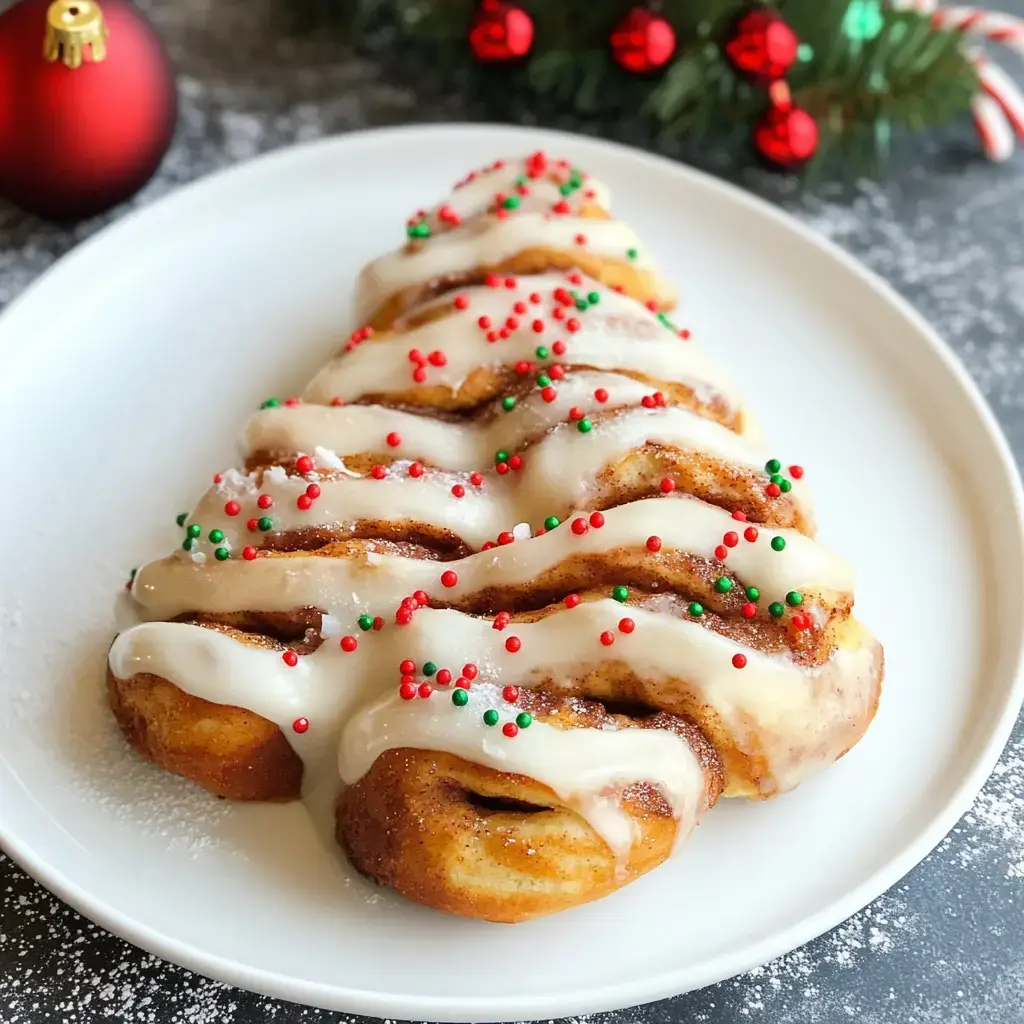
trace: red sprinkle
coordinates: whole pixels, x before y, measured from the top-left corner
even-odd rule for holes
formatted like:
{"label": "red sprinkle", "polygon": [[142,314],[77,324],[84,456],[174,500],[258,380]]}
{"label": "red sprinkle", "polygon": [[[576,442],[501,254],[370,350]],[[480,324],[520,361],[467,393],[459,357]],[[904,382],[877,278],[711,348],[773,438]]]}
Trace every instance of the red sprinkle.
{"label": "red sprinkle", "polygon": [[444,667],[437,672],[436,677],[438,684],[443,685],[448,685],[452,679],[452,672]]}
{"label": "red sprinkle", "polygon": [[541,389],[541,395],[544,401],[549,403],[554,401],[557,397],[557,393],[555,388],[549,385]]}
{"label": "red sprinkle", "polygon": [[759,535],[758,530],[752,526],[748,526],[744,532],[744,537],[747,541],[752,543],[756,541]]}
{"label": "red sprinkle", "polygon": [[283,404],[287,407],[293,408],[301,404],[301,399],[297,397],[290,397],[285,400]]}
{"label": "red sprinkle", "polygon": [[494,273],[490,273],[485,276],[484,283],[485,281],[486,286],[493,288],[500,287],[502,282],[500,276]]}
{"label": "red sprinkle", "polygon": [[521,468],[522,464],[522,458],[518,455],[512,455],[507,462],[511,470],[517,470]]}
{"label": "red sprinkle", "polygon": [[566,314],[563,307],[559,306],[554,308],[551,313],[553,319],[560,321],[564,319]]}
{"label": "red sprinkle", "polygon": [[226,503],[224,507],[224,512],[229,516],[237,516],[240,512],[240,505],[237,501],[231,500]]}
{"label": "red sprinkle", "polygon": [[470,474],[470,483],[474,486],[478,486],[482,485],[483,481],[483,475],[479,472],[474,471],[474,472]]}
{"label": "red sprinkle", "polygon": [[512,739],[518,735],[519,729],[517,725],[513,722],[503,724],[502,731],[505,736]]}
{"label": "red sprinkle", "polygon": [[304,717],[300,717],[293,721],[292,727],[295,732],[301,734],[305,733],[309,727],[309,723],[308,719]]}
{"label": "red sprinkle", "polygon": [[586,236],[582,234],[577,234],[575,237],[576,244],[582,246],[586,244]]}
{"label": "red sprinkle", "polygon": [[745,522],[747,521],[747,517],[745,513],[741,510],[734,510],[731,515],[733,519],[738,521]]}
{"label": "red sprinkle", "polygon": [[580,322],[576,317],[571,317],[566,320],[566,328],[571,334],[579,331],[581,326]]}
{"label": "red sprinkle", "polygon": [[737,546],[739,542],[739,537],[735,532],[729,531],[723,537],[723,542],[726,546],[731,548]]}
{"label": "red sprinkle", "polygon": [[529,295],[529,301],[534,304],[539,304],[542,302],[542,298],[540,294],[536,292],[534,292]]}
{"label": "red sprinkle", "polygon": [[426,379],[426,372],[421,366],[413,372],[413,380],[417,383],[423,383]]}
{"label": "red sprinkle", "polygon": [[522,375],[529,374],[533,368],[533,364],[525,360],[521,360],[516,363],[514,368],[517,374]]}
{"label": "red sprinkle", "polygon": [[218,473],[213,476],[213,484],[220,484],[223,480],[223,474]]}
{"label": "red sprinkle", "polygon": [[399,688],[399,695],[404,700],[411,700],[415,698],[417,691],[415,684],[411,682],[403,682]]}
{"label": "red sprinkle", "polygon": [[597,401],[604,404],[608,399],[609,395],[607,390],[603,388],[599,388],[594,391],[594,396]]}
{"label": "red sprinkle", "polygon": [[399,670],[401,675],[411,675],[415,672],[416,664],[410,659],[405,659],[400,663]]}
{"label": "red sprinkle", "polygon": [[505,531],[498,535],[497,542],[500,545],[505,545],[513,543],[515,539],[513,533]]}
{"label": "red sprinkle", "polygon": [[358,640],[353,636],[345,636],[340,640],[340,645],[343,651],[350,653],[356,650],[358,645]]}
{"label": "red sprinkle", "polygon": [[519,688],[513,685],[507,685],[503,687],[502,696],[505,701],[509,703],[514,703],[518,700],[519,694]]}
{"label": "red sprinkle", "polygon": [[610,631],[603,631],[600,635],[600,641],[605,646],[611,646],[615,640],[615,635]]}
{"label": "red sprinkle", "polygon": [[296,503],[299,510],[303,511],[307,511],[311,508],[313,501],[307,494],[302,494],[297,498]]}
{"label": "red sprinkle", "polygon": [[273,498],[267,494],[260,494],[257,500],[257,504],[259,508],[265,510],[270,508],[273,504]]}
{"label": "red sprinkle", "polygon": [[456,586],[458,582],[458,576],[453,570],[446,570],[441,576],[441,582],[445,587],[450,588]]}
{"label": "red sprinkle", "polygon": [[517,653],[521,648],[521,642],[519,638],[515,636],[511,636],[505,640],[505,649],[510,653]]}
{"label": "red sprinkle", "polygon": [[798,630],[802,630],[810,628],[811,622],[809,615],[797,612],[799,613],[794,614],[791,621],[794,627]]}
{"label": "red sprinkle", "polygon": [[462,675],[471,681],[476,678],[478,674],[478,666],[474,663],[466,663],[462,669]]}
{"label": "red sprinkle", "polygon": [[454,303],[455,309],[462,310],[468,308],[469,304],[469,300],[467,296],[463,295],[455,296]]}
{"label": "red sprinkle", "polygon": [[502,462],[495,465],[496,472],[500,475],[506,475],[509,471],[509,467],[508,463]]}
{"label": "red sprinkle", "polygon": [[789,468],[789,473],[793,478],[798,480],[802,478],[804,474],[804,470],[802,466],[798,465],[791,465]]}
{"label": "red sprinkle", "polygon": [[620,620],[618,626],[620,631],[626,634],[631,634],[635,628],[635,622],[631,618],[625,617]]}
{"label": "red sprinkle", "polygon": [[519,299],[513,306],[513,312],[518,315],[524,315],[527,311],[528,307],[526,303]]}
{"label": "red sprinkle", "polygon": [[417,461],[415,461],[410,464],[408,471],[411,477],[418,478],[422,476],[424,472],[424,468],[423,464]]}
{"label": "red sprinkle", "polygon": [[281,659],[290,667],[295,667],[298,663],[299,657],[295,651],[289,649],[284,652]]}
{"label": "red sprinkle", "polygon": [[559,356],[563,355],[566,349],[566,345],[563,341],[559,340],[552,344],[551,350],[555,355]]}
{"label": "red sprinkle", "polygon": [[746,618],[752,618],[756,616],[757,612],[757,606],[752,602],[746,602],[741,609],[741,614]]}
{"label": "red sprinkle", "polygon": [[452,495],[457,498],[462,498],[465,494],[465,489],[463,485],[459,484],[452,485],[451,491]]}
{"label": "red sprinkle", "polygon": [[258,518],[251,518],[247,520],[247,529],[251,532],[255,532],[258,528]]}
{"label": "red sprinkle", "polygon": [[330,405],[337,407],[344,405],[344,401],[340,396],[336,396],[331,399]]}
{"label": "red sprinkle", "polygon": [[661,538],[655,535],[651,535],[646,542],[646,546],[649,551],[653,553],[660,551],[662,544]]}
{"label": "red sprinkle", "polygon": [[461,676],[455,680],[455,687],[463,689],[470,689],[471,685],[470,681],[465,678]]}
{"label": "red sprinkle", "polygon": [[773,482],[768,484],[765,489],[766,495],[772,498],[778,497],[781,493],[781,489],[779,485]]}
{"label": "red sprinkle", "polygon": [[501,631],[509,624],[511,616],[506,612],[499,612],[495,617],[492,624],[492,628],[496,630]]}
{"label": "red sprinkle", "polygon": [[372,467],[371,472],[371,476],[378,481],[384,479],[387,474],[386,468],[382,465],[379,464]]}
{"label": "red sprinkle", "polygon": [[715,549],[714,554],[716,558],[721,561],[726,559],[729,550],[723,545],[718,545]]}
{"label": "red sprinkle", "polygon": [[391,447],[398,447],[402,441],[401,435],[396,432],[390,432],[386,437],[386,443]]}
{"label": "red sprinkle", "polygon": [[641,400],[642,406],[646,408],[652,408],[655,406],[655,402],[654,398],[650,395],[644,395]]}
{"label": "red sprinkle", "polygon": [[446,365],[447,361],[446,355],[441,350],[435,350],[428,355],[428,360],[431,365],[438,367],[442,367]]}
{"label": "red sprinkle", "polygon": [[542,333],[545,329],[545,325],[542,319],[537,319],[531,322],[531,328],[534,333]]}
{"label": "red sprinkle", "polygon": [[517,282],[516,278],[511,276],[504,279],[504,286],[508,289],[513,289],[517,287]]}
{"label": "red sprinkle", "polygon": [[312,471],[314,467],[314,461],[309,455],[304,455],[299,457],[296,461],[295,467],[297,472],[304,475]]}
{"label": "red sprinkle", "polygon": [[315,483],[310,483],[307,487],[305,493],[312,499],[318,498],[321,494],[321,489],[319,485]]}
{"label": "red sprinkle", "polygon": [[660,487],[661,491],[666,494],[673,492],[675,489],[675,484],[671,479],[666,477],[661,480]]}
{"label": "red sprinkle", "polygon": [[589,520],[590,525],[596,529],[602,528],[605,523],[605,516],[600,512],[595,512],[590,515]]}
{"label": "red sprinkle", "polygon": [[422,682],[417,691],[419,696],[422,698],[429,698],[433,692],[433,687],[428,682]]}
{"label": "red sprinkle", "polygon": [[679,329],[679,337],[684,340],[689,340],[691,336],[690,330],[686,328]]}
{"label": "red sprinkle", "polygon": [[416,602],[420,606],[424,606],[428,604],[429,598],[426,592],[422,590],[418,590],[412,595]]}
{"label": "red sprinkle", "polygon": [[253,560],[257,557],[257,548],[250,546],[243,547],[242,553],[243,559],[248,560],[246,561]]}
{"label": "red sprinkle", "polygon": [[653,399],[656,406],[660,407],[664,407],[666,403],[663,393],[659,391],[655,391],[652,396]]}
{"label": "red sprinkle", "polygon": [[574,593],[566,596],[564,600],[566,607],[571,609],[577,607],[581,602],[581,598],[578,594]]}
{"label": "red sprinkle", "polygon": [[517,318],[513,316],[509,316],[505,322],[505,327],[509,332],[517,330],[519,326],[519,322]]}
{"label": "red sprinkle", "polygon": [[425,360],[420,350],[415,348],[409,350],[408,355],[409,362],[410,361],[417,364],[422,364]]}
{"label": "red sprinkle", "polygon": [[576,421],[581,420],[584,416],[583,410],[576,406],[570,408],[568,413],[569,419]]}
{"label": "red sprinkle", "polygon": [[571,529],[573,533],[579,536],[586,534],[589,528],[586,520],[580,517],[576,517],[572,522]]}
{"label": "red sprinkle", "polygon": [[747,664],[747,657],[741,653],[737,653],[732,658],[732,664],[735,669],[743,669]]}

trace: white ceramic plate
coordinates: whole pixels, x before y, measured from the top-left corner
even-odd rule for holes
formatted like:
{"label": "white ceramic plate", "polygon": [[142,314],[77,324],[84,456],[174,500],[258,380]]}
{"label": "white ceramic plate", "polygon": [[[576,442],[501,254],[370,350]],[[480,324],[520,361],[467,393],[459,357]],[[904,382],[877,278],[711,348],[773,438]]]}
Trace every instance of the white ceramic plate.
{"label": "white ceramic plate", "polygon": [[[427,127],[353,135],[276,154],[201,182],[102,233],[51,270],[0,318],[0,468],[6,536],[0,582],[0,834],[7,850],[47,886],[95,921],[137,944],[206,975],[272,995],[373,1016],[476,1021],[560,1016],[630,1005],[717,981],[791,949],[841,921],[894,883],[933,847],[967,806],[998,758],[1021,700],[1022,547],[1021,493],[1007,448],[972,383],[921,319],[879,280],[785,216],[731,187],[666,161],[585,138],[491,127]],[[334,348],[348,325],[351,282],[365,260],[400,242],[406,214],[442,194],[468,168],[536,146],[559,151],[611,183],[620,215],[634,224],[685,295],[681,321],[733,371],[783,460],[803,462],[816,495],[823,540],[850,556],[859,571],[858,613],[886,645],[887,683],[880,714],[865,741],[831,771],[771,804],[721,803],[677,859],[610,898],[551,919],[508,928],[446,917],[369,887],[312,833],[301,807],[229,806],[141,763],[126,751],[103,706],[101,678],[119,590],[131,565],[170,549],[174,517],[232,457],[242,420],[265,395],[294,393]]]}

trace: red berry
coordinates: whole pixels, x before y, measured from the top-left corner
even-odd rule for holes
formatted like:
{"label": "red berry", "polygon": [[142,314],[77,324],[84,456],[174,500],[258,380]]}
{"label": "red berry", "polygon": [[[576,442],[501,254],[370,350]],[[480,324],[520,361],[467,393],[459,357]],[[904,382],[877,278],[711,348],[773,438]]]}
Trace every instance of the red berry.
{"label": "red berry", "polygon": [[758,530],[752,526],[748,526],[744,532],[744,538],[749,542],[755,542],[758,537]]}
{"label": "red berry", "polygon": [[566,596],[564,600],[566,607],[571,609],[577,607],[581,602],[581,598],[578,594],[574,593]]}
{"label": "red berry", "polygon": [[509,703],[514,703],[518,700],[519,694],[519,690],[517,686],[511,685],[505,685],[502,690],[502,696],[505,701]]}
{"label": "red berry", "polygon": [[423,464],[417,461],[413,461],[409,467],[408,472],[411,477],[418,478],[422,476],[424,472],[424,468]]}
{"label": "red berry", "polygon": [[615,640],[615,635],[610,631],[603,631],[600,635],[600,642],[605,646],[611,646]]}
{"label": "red berry", "polygon": [[441,350],[435,350],[428,355],[428,362],[435,367],[442,367],[446,365],[447,361],[446,355]]}
{"label": "red berry", "polygon": [[309,723],[308,719],[304,717],[300,717],[293,721],[292,726],[293,729],[296,733],[301,734],[305,733],[309,727]]}
{"label": "red berry", "polygon": [[513,738],[518,735],[519,730],[517,725],[513,721],[503,724],[502,731],[505,736],[509,738]]}
{"label": "red berry", "polygon": [[420,698],[429,698],[433,692],[433,687],[428,682],[424,682],[419,685],[418,690],[417,691]]}
{"label": "red berry", "polygon": [[463,485],[459,484],[454,484],[451,489],[451,493],[455,498],[460,498],[464,497],[465,493],[465,489]]}
{"label": "red berry", "polygon": [[357,639],[353,636],[346,636],[341,639],[340,645],[343,651],[350,653],[356,650],[358,645]]}
{"label": "red berry", "polygon": [[312,471],[314,467],[314,461],[309,455],[304,455],[297,458],[295,467],[297,472],[304,475]]}
{"label": "red berry", "polygon": [[452,674],[450,670],[443,668],[437,672],[436,677],[438,684],[443,685],[448,685],[452,679]]}
{"label": "red berry", "polygon": [[619,621],[618,627],[620,631],[626,634],[631,634],[635,628],[635,622],[631,618],[625,617]]}
{"label": "red berry", "polygon": [[505,640],[505,649],[510,653],[517,653],[521,648],[521,642],[519,638],[514,636],[511,636]]}
{"label": "red berry", "polygon": [[412,675],[416,669],[416,664],[410,659],[405,659],[400,663],[399,670],[401,675]]}
{"label": "red berry", "polygon": [[723,543],[730,548],[737,546],[739,542],[738,534],[732,531],[728,531],[723,537]]}
{"label": "red berry", "polygon": [[448,588],[456,586],[458,582],[458,576],[453,570],[447,570],[441,574],[441,581],[442,585]]}
{"label": "red berry", "polygon": [[649,551],[653,553],[660,551],[662,544],[661,539],[655,535],[651,535],[646,542],[646,546]]}
{"label": "red berry", "polygon": [[254,560],[257,555],[257,548],[250,546],[243,547],[242,554],[244,560]]}
{"label": "red berry", "polygon": [[273,504],[273,498],[268,494],[260,494],[257,500],[258,507],[263,510],[269,509]]}
{"label": "red berry", "polygon": [[765,492],[769,498],[773,498],[778,497],[781,493],[781,489],[779,485],[774,483],[769,483],[765,489]]}
{"label": "red berry", "polygon": [[660,487],[662,492],[666,494],[673,492],[675,489],[675,484],[671,479],[666,477],[661,480]]}
{"label": "red berry", "polygon": [[599,388],[594,391],[594,396],[597,401],[604,404],[608,399],[609,395],[607,390],[604,388]]}
{"label": "red berry", "polygon": [[741,614],[746,618],[752,618],[756,616],[757,612],[757,606],[751,602],[746,602],[741,609]]}
{"label": "red berry", "polygon": [[386,443],[392,447],[398,447],[401,443],[402,439],[400,434],[396,432],[389,432],[386,438]]}
{"label": "red berry", "polygon": [[312,499],[306,494],[302,494],[297,498],[296,503],[299,510],[308,511],[312,505]]}
{"label": "red berry", "polygon": [[290,667],[295,667],[298,663],[299,658],[296,652],[289,649],[284,652],[281,659]]}
{"label": "red berry", "polygon": [[798,480],[802,478],[804,474],[804,470],[802,466],[796,465],[791,465],[789,468],[789,475]]}
{"label": "red berry", "polygon": [[478,674],[478,666],[474,663],[466,663],[462,669],[462,675],[466,677],[467,679],[472,680],[476,678]]}
{"label": "red berry", "polygon": [[573,533],[579,536],[586,534],[589,528],[586,520],[580,517],[576,517],[572,522],[571,529]]}
{"label": "red berry", "polygon": [[718,545],[714,551],[715,558],[720,561],[725,560],[728,554],[728,549],[723,545]]}
{"label": "red berry", "polygon": [[747,657],[741,653],[737,653],[732,658],[732,664],[735,669],[743,669],[747,664]]}
{"label": "red berry", "polygon": [[229,516],[237,516],[240,512],[240,504],[236,501],[232,500],[225,503],[224,510],[225,514]]}
{"label": "red berry", "polygon": [[605,523],[605,516],[600,512],[595,512],[590,515],[589,520],[590,525],[596,529],[602,528]]}

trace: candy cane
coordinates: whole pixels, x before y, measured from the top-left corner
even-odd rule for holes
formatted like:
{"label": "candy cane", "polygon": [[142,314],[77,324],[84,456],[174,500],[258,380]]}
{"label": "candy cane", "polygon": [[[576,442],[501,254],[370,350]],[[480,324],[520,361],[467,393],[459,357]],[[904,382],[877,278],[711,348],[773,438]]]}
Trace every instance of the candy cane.
{"label": "candy cane", "polygon": [[1024,19],[1013,15],[967,6],[952,6],[950,7],[936,7],[932,15],[934,24],[940,28],[955,30],[965,35],[976,36],[1004,45],[1024,57]]}
{"label": "candy cane", "polygon": [[994,162],[1003,162],[1013,155],[1015,147],[1013,131],[1003,112],[1003,108],[986,92],[979,92],[973,97],[971,106],[972,116],[985,155]]}

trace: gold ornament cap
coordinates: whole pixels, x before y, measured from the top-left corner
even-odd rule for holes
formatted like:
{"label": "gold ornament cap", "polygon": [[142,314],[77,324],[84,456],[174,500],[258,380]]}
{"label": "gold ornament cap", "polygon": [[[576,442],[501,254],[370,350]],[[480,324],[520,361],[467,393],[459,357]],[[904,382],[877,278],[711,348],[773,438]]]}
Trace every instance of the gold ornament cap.
{"label": "gold ornament cap", "polygon": [[85,57],[85,48],[89,47],[89,59],[97,64],[106,58],[106,41],[108,33],[99,4],[92,0],[55,0],[47,9],[44,58],[51,63],[60,60],[71,70],[81,66]]}

